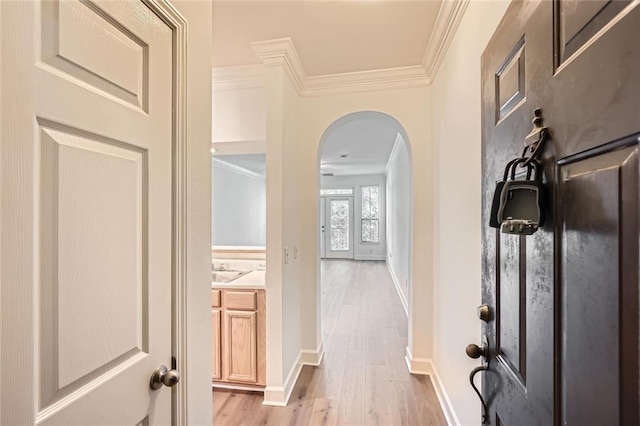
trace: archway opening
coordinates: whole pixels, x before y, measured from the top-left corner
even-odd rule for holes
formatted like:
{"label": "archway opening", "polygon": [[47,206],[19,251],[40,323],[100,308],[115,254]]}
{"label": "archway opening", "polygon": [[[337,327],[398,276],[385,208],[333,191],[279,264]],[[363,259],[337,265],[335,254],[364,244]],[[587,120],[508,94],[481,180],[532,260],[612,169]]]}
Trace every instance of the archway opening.
{"label": "archway opening", "polygon": [[411,148],[404,128],[396,119],[385,113],[373,111],[361,111],[346,115],[334,121],[323,133],[318,149],[319,191],[318,195],[320,207],[318,229],[320,273],[320,296],[318,300],[322,334],[328,368],[347,351],[363,351],[362,363],[373,365],[386,364],[389,371],[407,375],[404,358],[408,337],[408,307],[412,292],[412,195]]}

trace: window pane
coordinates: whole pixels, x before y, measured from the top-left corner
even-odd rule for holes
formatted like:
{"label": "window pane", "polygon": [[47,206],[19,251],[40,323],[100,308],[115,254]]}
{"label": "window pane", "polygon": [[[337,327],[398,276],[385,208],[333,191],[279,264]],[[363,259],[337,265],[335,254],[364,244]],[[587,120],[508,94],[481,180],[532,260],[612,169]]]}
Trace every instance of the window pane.
{"label": "window pane", "polygon": [[370,187],[363,187],[362,190],[362,216],[363,218],[367,218],[371,217],[370,191]]}
{"label": "window pane", "polygon": [[379,242],[379,223],[378,219],[362,219],[362,242],[375,242],[375,243]]}
{"label": "window pane", "polygon": [[331,200],[331,216],[330,220],[331,224],[331,251],[349,251],[349,200]]}
{"label": "window pane", "polygon": [[354,189],[351,188],[347,189],[325,189],[320,191],[321,196],[322,195],[353,195],[353,190]]}
{"label": "window pane", "polygon": [[379,219],[379,186],[369,186],[367,187],[362,187],[362,218],[373,219]]}
{"label": "window pane", "polygon": [[379,219],[379,199],[378,201],[379,195],[379,187],[375,186],[377,187],[372,187],[370,188],[371,192],[370,196],[371,210],[371,216],[369,217]]}

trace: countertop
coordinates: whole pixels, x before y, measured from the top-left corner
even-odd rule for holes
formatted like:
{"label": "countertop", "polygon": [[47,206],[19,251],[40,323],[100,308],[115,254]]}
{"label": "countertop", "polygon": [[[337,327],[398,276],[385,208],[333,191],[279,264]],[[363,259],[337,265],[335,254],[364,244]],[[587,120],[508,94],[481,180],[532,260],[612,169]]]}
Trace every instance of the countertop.
{"label": "countertop", "polygon": [[266,271],[262,270],[255,270],[230,282],[226,283],[216,282],[212,282],[212,288],[221,289],[266,289],[265,282]]}

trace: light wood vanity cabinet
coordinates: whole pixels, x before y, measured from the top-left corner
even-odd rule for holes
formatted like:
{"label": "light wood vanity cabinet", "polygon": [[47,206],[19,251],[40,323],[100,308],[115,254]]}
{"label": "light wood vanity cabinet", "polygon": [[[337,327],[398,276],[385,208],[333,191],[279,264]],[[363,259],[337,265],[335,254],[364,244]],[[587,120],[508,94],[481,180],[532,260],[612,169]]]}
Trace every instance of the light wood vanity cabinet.
{"label": "light wood vanity cabinet", "polygon": [[222,318],[220,309],[212,308],[212,331],[213,343],[212,366],[212,376],[213,380],[219,380],[222,378],[221,367],[221,356],[220,352],[221,338],[221,318]]}
{"label": "light wood vanity cabinet", "polygon": [[[213,289],[212,294],[212,323],[214,344],[212,357],[213,381],[217,383],[228,385],[236,384],[254,386],[265,386],[265,336],[266,332],[265,319],[265,290]],[[218,302],[218,306],[214,306],[214,302]],[[213,293],[219,291],[219,296]]]}
{"label": "light wood vanity cabinet", "polygon": [[252,312],[236,311],[226,310],[224,316],[225,329],[224,334],[223,352],[224,364],[224,377],[226,381],[258,384],[257,371],[257,312]]}

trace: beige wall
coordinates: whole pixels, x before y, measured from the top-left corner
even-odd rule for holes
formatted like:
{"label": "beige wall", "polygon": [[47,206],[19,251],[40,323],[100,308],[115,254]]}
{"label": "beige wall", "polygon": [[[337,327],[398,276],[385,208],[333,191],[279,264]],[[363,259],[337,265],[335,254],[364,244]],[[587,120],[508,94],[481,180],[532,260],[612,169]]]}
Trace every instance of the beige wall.
{"label": "beige wall", "polygon": [[444,389],[460,424],[480,424],[480,405],[468,382],[468,375],[471,369],[478,365],[478,361],[467,358],[463,349],[470,343],[481,343],[481,332],[475,309],[481,302],[481,229],[480,225],[481,191],[480,56],[507,6],[507,1],[471,1],[432,86],[432,134],[434,150],[435,182],[434,284],[433,305],[434,311],[433,360]]}

